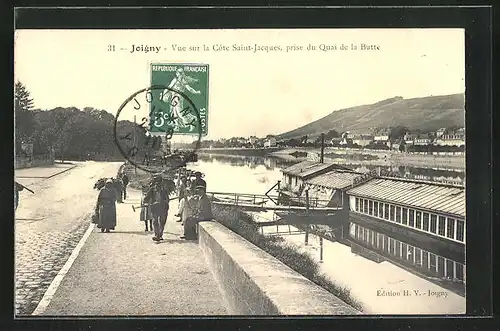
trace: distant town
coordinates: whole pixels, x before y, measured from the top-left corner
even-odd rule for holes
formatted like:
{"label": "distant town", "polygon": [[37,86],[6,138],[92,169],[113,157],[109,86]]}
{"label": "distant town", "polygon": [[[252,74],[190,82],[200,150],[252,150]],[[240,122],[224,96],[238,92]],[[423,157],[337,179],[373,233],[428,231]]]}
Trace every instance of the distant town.
{"label": "distant town", "polygon": [[420,130],[412,131],[403,126],[368,131],[346,131],[340,133],[334,130],[324,133],[322,138],[321,134],[313,136],[304,136],[297,138],[283,139],[275,135],[270,135],[260,138],[256,136],[224,138],[217,140],[202,140],[201,148],[273,148],[280,147],[284,148],[289,147],[321,147],[322,139],[326,147],[339,147],[363,149],[390,150],[402,152],[430,152],[437,151],[464,152],[465,148],[465,128],[441,128],[435,131],[427,132]]}

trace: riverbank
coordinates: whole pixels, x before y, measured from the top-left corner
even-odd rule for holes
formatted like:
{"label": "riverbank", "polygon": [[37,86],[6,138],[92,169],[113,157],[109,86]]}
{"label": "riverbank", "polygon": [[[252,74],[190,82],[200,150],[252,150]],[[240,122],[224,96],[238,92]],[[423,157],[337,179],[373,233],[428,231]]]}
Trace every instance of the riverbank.
{"label": "riverbank", "polygon": [[[448,170],[465,171],[465,155],[460,153],[451,154],[441,153],[435,154],[413,153],[407,153],[392,151],[361,150],[349,149],[342,149],[327,147],[324,151],[324,162],[348,165],[396,166],[402,166],[428,168]],[[197,153],[201,155],[255,156],[279,158],[288,161],[293,161],[300,162],[307,159],[308,155],[315,154],[320,155],[320,148],[286,148],[262,149],[240,148],[219,148],[217,149],[200,149]]]}
{"label": "riverbank", "polygon": [[[396,151],[343,149],[338,148],[326,147],[324,150],[324,157],[326,162],[331,162],[345,164],[363,164],[381,166],[408,166],[428,168],[465,170],[465,155],[460,153],[439,153],[435,154],[415,153],[405,153]],[[283,149],[270,154],[274,156],[289,158],[290,155],[297,153],[320,154],[320,148],[291,148]]]}
{"label": "riverbank", "polygon": [[279,151],[283,148],[274,147],[272,148],[203,148],[198,150],[197,153],[202,154],[213,154],[230,155],[253,156],[266,156]]}

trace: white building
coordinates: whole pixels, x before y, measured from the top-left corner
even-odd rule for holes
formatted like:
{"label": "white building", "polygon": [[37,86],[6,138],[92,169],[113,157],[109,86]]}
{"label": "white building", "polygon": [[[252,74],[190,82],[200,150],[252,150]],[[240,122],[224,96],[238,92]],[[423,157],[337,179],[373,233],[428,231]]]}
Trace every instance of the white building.
{"label": "white building", "polygon": [[353,139],[353,144],[356,144],[363,147],[369,144],[373,141],[374,137],[373,135],[365,134],[358,134],[360,135],[356,135]]}
{"label": "white building", "polygon": [[433,141],[432,136],[431,138],[429,134],[420,134],[422,135],[418,135],[414,140],[414,145],[428,145],[432,144]]}
{"label": "white building", "polygon": [[446,128],[440,128],[440,129],[436,131],[436,137],[439,138],[445,134],[446,132]]}
{"label": "white building", "polygon": [[276,147],[276,139],[274,138],[269,138],[269,139],[265,141],[264,146],[265,148]]}
{"label": "white building", "polygon": [[417,135],[413,133],[406,133],[403,138],[405,143],[405,145],[413,145],[415,140],[417,137]]}
{"label": "white building", "polygon": [[385,130],[379,132],[374,136],[374,140],[375,142],[386,143],[389,139],[389,132]]}

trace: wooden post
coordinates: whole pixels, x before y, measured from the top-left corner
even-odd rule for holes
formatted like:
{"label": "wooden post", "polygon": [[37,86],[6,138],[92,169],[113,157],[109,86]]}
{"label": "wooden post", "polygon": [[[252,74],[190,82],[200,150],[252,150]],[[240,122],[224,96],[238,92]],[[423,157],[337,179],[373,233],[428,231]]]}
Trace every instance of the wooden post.
{"label": "wooden post", "polygon": [[320,236],[320,261],[322,264],[323,260],[323,237]]}
{"label": "wooden post", "polygon": [[305,200],[306,204],[306,213],[310,212],[309,211],[309,195],[308,190],[307,188],[305,192],[306,198],[305,196],[306,202]]}
{"label": "wooden post", "polygon": [[[134,147],[136,147],[136,119],[136,115],[134,115],[134,128],[133,135]],[[134,154],[134,168],[135,174],[137,177],[137,168],[136,161],[136,157]]]}
{"label": "wooden post", "polygon": [[[309,193],[307,187],[305,191],[306,207],[306,214],[310,213],[309,212]],[[309,225],[310,224],[306,223],[305,238],[305,243],[306,247],[308,245],[309,229]]]}
{"label": "wooden post", "polygon": [[324,133],[322,133],[321,136],[321,150],[320,159],[320,163],[324,163]]}
{"label": "wooden post", "polygon": [[308,245],[309,229],[309,224],[307,223],[306,222],[305,238],[305,243],[306,247]]}

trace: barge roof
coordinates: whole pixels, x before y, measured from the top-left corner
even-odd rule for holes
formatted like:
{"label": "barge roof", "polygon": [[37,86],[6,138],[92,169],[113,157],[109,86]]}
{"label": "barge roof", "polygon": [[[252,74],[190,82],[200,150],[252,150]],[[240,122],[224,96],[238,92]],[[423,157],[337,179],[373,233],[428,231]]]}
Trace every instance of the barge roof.
{"label": "barge roof", "polygon": [[306,183],[309,184],[316,185],[328,188],[337,189],[344,189],[352,185],[354,179],[358,177],[363,174],[357,172],[339,169],[335,169],[326,173],[307,180]]}
{"label": "barge roof", "polygon": [[465,187],[453,186],[444,184],[424,182],[408,181],[403,179],[387,178],[382,178],[374,178],[347,191],[348,194],[383,201],[392,202],[396,204],[400,204],[422,209],[456,215],[465,218],[466,198]]}
{"label": "barge roof", "polygon": [[304,161],[297,164],[291,166],[282,170],[282,173],[303,178],[309,177],[314,175],[319,172],[324,171],[328,169],[333,168],[337,165],[329,163],[321,163],[313,161]]}
{"label": "barge roof", "polygon": [[318,175],[318,173],[322,173],[329,170],[336,169],[353,172],[347,168],[338,165],[333,163],[322,163],[315,161],[311,161],[307,160],[293,165],[282,170],[282,173],[285,174],[295,176],[304,179]]}

